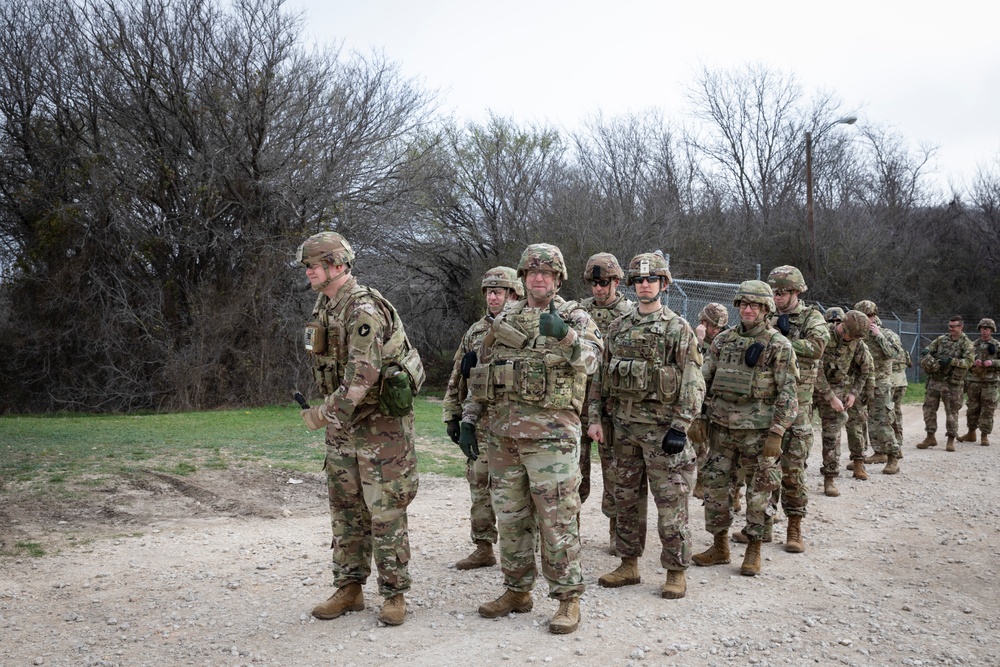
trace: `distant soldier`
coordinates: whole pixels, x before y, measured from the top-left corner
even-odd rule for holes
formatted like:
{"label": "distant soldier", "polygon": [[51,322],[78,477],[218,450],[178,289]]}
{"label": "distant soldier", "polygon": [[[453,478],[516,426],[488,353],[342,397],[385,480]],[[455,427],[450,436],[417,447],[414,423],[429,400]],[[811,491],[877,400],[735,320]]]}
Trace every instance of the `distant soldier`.
{"label": "distant soldier", "polygon": [[[869,300],[861,300],[855,306],[855,310],[865,313],[869,318],[869,328],[865,340],[873,359],[875,384],[872,399],[868,406],[868,429],[874,454],[871,463],[885,463],[883,474],[896,474],[899,470],[898,462],[900,445],[896,438],[894,429],[895,415],[892,393],[892,369],[894,360],[898,358],[903,351],[898,336],[893,332],[883,326],[879,318],[877,305]],[[855,463],[854,476],[863,479],[868,475],[863,469],[864,461],[860,464]],[[859,471],[864,475],[859,477]]]}
{"label": "distant soldier", "polygon": [[829,308],[825,312],[825,319],[828,324],[834,324],[839,323],[844,319],[845,312],[842,308],[834,306]]}
{"label": "distant soldier", "polygon": [[613,321],[605,341],[604,373],[595,376],[590,397],[591,437],[601,443],[607,438],[597,417],[605,404],[604,395],[610,396],[614,422],[617,523],[617,552],[621,557],[621,566],[598,579],[601,586],[611,588],[641,583],[638,562],[644,548],[645,526],[638,526],[639,504],[646,502],[643,489],[647,476],[658,512],[658,531],[661,543],[660,563],[667,573],[660,595],[666,599],[684,598],[691,552],[688,501],[696,468],[694,449],[687,441],[686,430],[701,410],[706,386],[701,370],[702,358],[694,331],[687,322],[661,302],[661,296],[672,280],[665,258],[657,253],[646,253],[635,256],[629,264],[628,284],[635,287],[638,303],[636,311]]}
{"label": "distant soldier", "polygon": [[[843,321],[829,323],[830,341],[824,351],[822,373],[818,376],[815,391],[815,401],[821,416],[823,461],[821,472],[824,478],[824,491],[827,496],[840,496],[834,480],[839,476],[841,445],[841,435],[847,416],[846,412],[861,396],[872,372],[873,361],[870,353],[862,341],[869,329],[869,318],[861,311],[851,310],[844,314]],[[851,451],[852,462],[863,464],[864,451]]]}
{"label": "distant soldier", "polygon": [[958,414],[962,406],[965,380],[969,370],[973,365],[975,353],[973,343],[962,331],[964,322],[960,316],[953,316],[948,323],[949,333],[938,337],[921,352],[921,367],[929,375],[923,404],[926,438],[916,445],[920,450],[936,446],[937,412],[940,403],[944,403],[946,418],[947,451],[955,452],[954,442],[958,429]]}
{"label": "distant soldier", "polygon": [[[904,459],[903,444],[902,411],[901,407],[908,385],[907,371],[913,364],[909,353],[900,340],[899,344],[901,353],[893,360],[891,380],[894,417],[893,427],[896,440],[899,445],[898,459]],[[891,330],[887,330],[898,340],[898,335]]]}
{"label": "distant soldier", "polygon": [[[455,444],[460,444],[460,425],[464,402],[468,395],[467,379],[469,354],[478,350],[489,327],[508,301],[515,301],[524,295],[523,287],[514,268],[499,266],[486,271],[481,283],[481,289],[486,300],[487,314],[468,329],[454,355],[453,367],[443,402],[443,419],[449,436]],[[473,553],[455,564],[456,569],[465,570],[496,565],[492,546],[497,540],[496,517],[490,497],[489,473],[486,446],[481,449],[477,446],[464,446],[463,452],[467,458],[466,477],[469,484],[471,499],[470,519],[472,540],[476,547]],[[485,444],[484,425],[489,419],[477,422],[477,440]]]}
{"label": "distant soldier", "polygon": [[[635,305],[616,290],[624,276],[616,257],[609,253],[599,253],[589,257],[582,277],[590,287],[592,296],[581,301],[580,305],[587,311],[605,339],[611,322],[634,311]],[[613,460],[613,423],[609,412],[604,408],[600,413],[601,425],[604,435],[604,441],[598,444],[603,483],[601,511],[609,519],[609,552],[614,556],[616,539],[615,482]],[[582,477],[580,494],[582,503],[586,501],[590,491],[590,475],[592,440],[588,432],[590,422],[586,408],[581,415],[582,425],[581,454],[580,462]],[[644,477],[640,489],[641,498],[638,509],[639,530],[643,545],[645,544],[648,485]],[[587,396],[590,395],[591,378],[588,378]],[[599,368],[595,375],[601,373]]]}
{"label": "distant soldier", "polygon": [[746,525],[744,532],[749,539],[740,572],[750,577],[759,574],[761,566],[760,547],[768,517],[774,513],[770,495],[781,485],[781,444],[784,434],[794,421],[798,410],[796,391],[797,372],[795,354],[788,339],[769,325],[769,316],[776,311],[773,294],[768,283],[751,279],[740,284],[734,299],[741,321],[739,325],[720,334],[713,342],[703,368],[709,399],[709,454],[705,466],[705,529],[714,535],[714,544],[706,551],[693,556],[693,561],[701,566],[730,563],[729,530],[732,523],[731,477],[734,468],[743,467],[747,486]]}
{"label": "distant soldier", "polygon": [[992,337],[997,329],[994,320],[989,318],[982,318],[977,326],[981,337],[974,342],[974,362],[966,382],[968,401],[967,415],[968,433],[958,438],[959,441],[975,442],[977,427],[981,433],[981,445],[986,447],[990,444],[988,435],[992,432],[994,413],[996,408],[1000,383],[1000,343]]}
{"label": "distant soldier", "polygon": [[[699,342],[699,351],[705,356],[716,336],[727,328],[729,314],[727,308],[723,304],[713,302],[706,305],[699,314],[699,323],[694,329]],[[702,469],[708,453],[707,430],[707,416],[699,416],[694,423],[694,434],[689,428],[689,436],[695,446],[698,470],[693,496],[704,501],[704,490],[702,482]],[[737,485],[734,511],[739,512],[741,508],[739,495],[741,483]]]}
{"label": "distant soldier", "polygon": [[339,233],[325,232],[310,237],[299,248],[297,258],[304,267],[312,288],[320,293],[305,332],[305,344],[312,361],[314,377],[324,396],[323,404],[302,410],[303,419],[310,430],[326,428],[326,469],[333,538],[334,595],[313,609],[313,617],[326,620],[364,609],[362,587],[370,574],[372,556],[377,566],[379,593],[386,599],[377,618],[390,626],[403,624],[406,610],[404,595],[412,583],[408,570],[410,550],[406,509],[417,493],[418,481],[414,443],[412,397],[423,383],[424,373],[418,353],[410,344],[396,309],[376,290],[359,285],[350,272],[355,256],[352,247]]}

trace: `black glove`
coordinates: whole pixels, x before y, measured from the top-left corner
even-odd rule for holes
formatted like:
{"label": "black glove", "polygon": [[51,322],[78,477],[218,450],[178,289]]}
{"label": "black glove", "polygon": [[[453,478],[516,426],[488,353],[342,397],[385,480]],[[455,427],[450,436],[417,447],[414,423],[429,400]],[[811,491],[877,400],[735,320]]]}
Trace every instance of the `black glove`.
{"label": "black glove", "polygon": [[745,364],[749,367],[754,367],[756,364],[765,346],[759,342],[755,342],[747,348],[744,358]]}
{"label": "black glove", "polygon": [[554,301],[550,303],[549,312],[541,314],[539,324],[539,334],[561,340],[566,336],[569,330],[569,326],[559,315],[555,308]]}
{"label": "black glove", "polygon": [[467,422],[462,422],[460,428],[460,435],[458,443],[461,450],[470,461],[476,460],[479,455],[478,445],[474,425]]}
{"label": "black glove", "polygon": [[776,325],[777,329],[784,335],[787,336],[790,331],[790,319],[788,314],[782,314],[777,318]]}
{"label": "black glove", "polygon": [[997,351],[997,348],[995,344],[991,342],[986,345],[987,349],[991,355],[995,355]]}
{"label": "black glove", "polygon": [[662,448],[663,452],[669,455],[675,455],[681,453],[685,446],[687,439],[685,433],[675,428],[670,428],[665,435],[662,442]]}
{"label": "black glove", "polygon": [[454,444],[459,444],[459,439],[461,430],[460,427],[460,421],[458,418],[454,418],[446,422],[447,434]]}
{"label": "black glove", "polygon": [[952,358],[948,357],[941,357],[940,359],[939,357],[939,362],[942,368],[949,367],[951,364]]}
{"label": "black glove", "polygon": [[476,353],[474,350],[466,353],[462,358],[460,364],[460,371],[463,378],[468,379],[470,376],[471,371],[478,363],[478,358]]}

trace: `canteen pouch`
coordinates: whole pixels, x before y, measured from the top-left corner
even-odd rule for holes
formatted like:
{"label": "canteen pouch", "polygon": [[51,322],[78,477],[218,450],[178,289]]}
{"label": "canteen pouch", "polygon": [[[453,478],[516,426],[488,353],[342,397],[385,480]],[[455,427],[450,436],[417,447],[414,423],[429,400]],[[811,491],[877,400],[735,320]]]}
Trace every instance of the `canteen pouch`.
{"label": "canteen pouch", "polygon": [[405,416],[411,412],[413,405],[413,394],[410,377],[407,372],[398,366],[393,365],[386,368],[386,373],[382,376],[379,397],[379,408],[382,413],[388,416],[397,418]]}
{"label": "canteen pouch", "polygon": [[424,369],[418,352],[416,348],[410,348],[402,357],[398,362],[399,366],[406,372],[412,385],[412,391],[415,395],[420,392],[424,383],[426,378]]}

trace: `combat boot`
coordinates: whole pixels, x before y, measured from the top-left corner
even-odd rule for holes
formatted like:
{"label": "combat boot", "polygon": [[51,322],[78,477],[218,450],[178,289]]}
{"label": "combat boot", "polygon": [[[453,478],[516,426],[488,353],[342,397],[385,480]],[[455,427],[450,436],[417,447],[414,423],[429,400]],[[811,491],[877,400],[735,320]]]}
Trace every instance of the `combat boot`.
{"label": "combat boot", "polygon": [[403,593],[400,593],[386,599],[376,619],[388,625],[397,626],[404,623],[406,611],[406,605]]}
{"label": "combat boot", "polygon": [[357,583],[350,583],[341,587],[329,598],[315,607],[311,612],[314,617],[321,620],[329,620],[337,618],[348,611],[360,611],[365,609],[362,587]]}
{"label": "combat boot", "polygon": [[[773,540],[773,515],[765,519],[764,533],[763,534],[762,541],[766,543],[771,543]],[[732,535],[732,540],[739,543],[745,544],[749,543],[750,539],[746,533],[744,528],[740,530],[740,531]]]}
{"label": "combat boot", "polygon": [[802,517],[799,515],[792,515],[788,517],[788,522],[785,545],[785,551],[792,553],[800,553],[804,552],[804,545],[801,534],[801,521]]}
{"label": "combat boot", "polygon": [[955,442],[955,436],[948,436],[946,446],[946,452],[955,452],[956,450],[954,442]]}
{"label": "combat boot", "polygon": [[835,477],[828,476],[824,478],[824,492],[826,496],[832,497],[836,497],[840,495],[840,493],[835,484]]}
{"label": "combat boot", "polygon": [[967,433],[957,438],[959,442],[976,442],[976,429],[970,428]]}
{"label": "combat boot", "polygon": [[476,540],[476,550],[467,557],[455,563],[455,568],[459,570],[467,570],[496,565],[496,559],[493,552],[492,544],[486,540]]}
{"label": "combat boot", "polygon": [[864,464],[878,464],[887,462],[887,454],[874,454],[864,459]]}
{"label": "combat boot", "polygon": [[854,463],[855,462],[851,461],[845,465],[847,471],[853,471],[854,469]]}
{"label": "combat boot", "polygon": [[858,460],[854,462],[855,464],[853,472],[853,477],[863,481],[868,479],[868,475],[864,467],[864,461]]}
{"label": "combat boot", "polygon": [[616,536],[616,532],[617,522],[616,517],[611,517],[609,524],[609,546],[608,553],[611,555],[617,555]]}
{"label": "combat boot", "polygon": [[988,434],[984,433],[981,434],[980,445],[983,446],[989,446],[990,444],[989,437],[988,439]]}
{"label": "combat boot", "polygon": [[755,576],[759,574],[761,569],[761,558],[760,556],[761,540],[751,540],[747,546],[743,562],[741,566],[740,573],[745,576]]}
{"label": "combat boot", "polygon": [[478,613],[485,618],[495,618],[508,615],[510,613],[526,613],[531,611],[533,607],[533,600],[530,592],[518,592],[507,589],[500,597],[493,601],[479,606]]}
{"label": "combat boot", "polygon": [[685,571],[681,570],[668,570],[665,583],[661,587],[661,598],[668,599],[679,599],[684,597],[686,593],[686,578]]}
{"label": "combat boot", "polygon": [[898,458],[893,456],[888,456],[886,463],[882,471],[883,474],[897,474],[899,470]]}
{"label": "combat boot", "polygon": [[698,566],[707,566],[730,563],[729,539],[728,530],[714,535],[714,542],[712,546],[704,552],[695,555],[691,558]]}
{"label": "combat boot", "polygon": [[549,632],[555,634],[568,634],[573,632],[578,628],[580,617],[579,599],[575,597],[565,600],[561,600],[559,608],[549,624]]}
{"label": "combat boot", "polygon": [[603,575],[599,578],[598,582],[600,586],[608,588],[614,588],[641,583],[637,560],[637,557],[623,557],[618,568],[611,572]]}
{"label": "combat boot", "polygon": [[935,436],[933,433],[928,433],[925,439],[916,445],[916,448],[921,449],[926,449],[930,447],[935,447],[937,444]]}

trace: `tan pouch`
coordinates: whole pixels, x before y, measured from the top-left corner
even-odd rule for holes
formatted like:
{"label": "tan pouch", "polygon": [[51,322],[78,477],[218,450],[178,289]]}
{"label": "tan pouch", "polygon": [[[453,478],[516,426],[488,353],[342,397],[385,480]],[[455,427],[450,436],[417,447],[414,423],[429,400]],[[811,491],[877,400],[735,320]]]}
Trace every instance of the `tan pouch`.
{"label": "tan pouch", "polygon": [[658,370],[658,390],[660,401],[667,404],[672,404],[676,402],[679,396],[680,372],[676,367],[668,366],[662,367]]}
{"label": "tan pouch", "polygon": [[490,378],[491,364],[472,367],[467,383],[471,394],[474,399],[482,401],[492,401],[495,397],[494,385]]}
{"label": "tan pouch", "polygon": [[496,341],[507,347],[517,349],[521,349],[525,344],[528,338],[526,334],[506,322],[501,320],[500,322],[494,322],[492,329]]}
{"label": "tan pouch", "polygon": [[322,355],[326,350],[327,342],[327,335],[326,328],[322,326],[319,322],[314,321],[307,324],[304,330],[303,342],[305,350],[310,353],[318,355]]}

